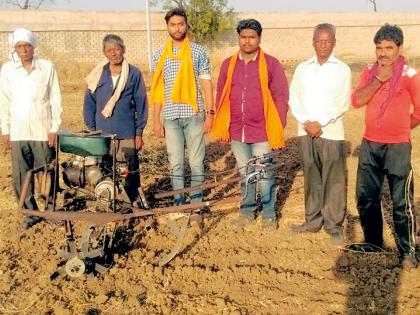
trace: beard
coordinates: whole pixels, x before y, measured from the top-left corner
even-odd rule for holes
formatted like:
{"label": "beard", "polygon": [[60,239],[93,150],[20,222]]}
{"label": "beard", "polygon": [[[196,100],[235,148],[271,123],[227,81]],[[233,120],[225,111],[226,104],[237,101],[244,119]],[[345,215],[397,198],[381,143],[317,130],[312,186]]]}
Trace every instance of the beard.
{"label": "beard", "polygon": [[187,34],[187,31],[183,32],[185,33],[176,33],[170,34],[171,38],[174,40],[179,41],[184,40]]}

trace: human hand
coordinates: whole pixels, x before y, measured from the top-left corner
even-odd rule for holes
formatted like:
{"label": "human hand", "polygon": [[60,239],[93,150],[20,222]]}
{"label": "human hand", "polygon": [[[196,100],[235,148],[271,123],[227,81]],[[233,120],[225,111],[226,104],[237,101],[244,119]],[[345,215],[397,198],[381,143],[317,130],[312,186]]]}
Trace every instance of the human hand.
{"label": "human hand", "polygon": [[210,114],[206,114],[205,117],[204,125],[203,127],[203,131],[205,134],[210,132],[213,124],[214,119],[214,115]]}
{"label": "human hand", "polygon": [[5,152],[9,151],[11,148],[10,135],[3,135],[2,138],[3,139],[4,151]]}
{"label": "human hand", "polygon": [[135,149],[137,150],[141,150],[144,144],[142,137],[143,136],[138,135],[136,136],[135,137]]}
{"label": "human hand", "polygon": [[305,121],[304,125],[304,129],[307,134],[311,137],[313,138],[318,137],[322,135],[322,128],[319,122],[315,121]]}
{"label": "human hand", "polygon": [[48,138],[48,146],[51,147],[55,146],[57,135],[56,137],[56,133],[49,133]]}
{"label": "human hand", "polygon": [[381,59],[379,60],[378,61],[378,65],[379,63],[377,75],[383,82],[387,81],[392,77],[393,73],[393,64],[389,62],[386,60]]}
{"label": "human hand", "polygon": [[164,128],[160,121],[156,120],[154,123],[153,127],[154,133],[157,137],[162,138],[166,137],[165,136]]}

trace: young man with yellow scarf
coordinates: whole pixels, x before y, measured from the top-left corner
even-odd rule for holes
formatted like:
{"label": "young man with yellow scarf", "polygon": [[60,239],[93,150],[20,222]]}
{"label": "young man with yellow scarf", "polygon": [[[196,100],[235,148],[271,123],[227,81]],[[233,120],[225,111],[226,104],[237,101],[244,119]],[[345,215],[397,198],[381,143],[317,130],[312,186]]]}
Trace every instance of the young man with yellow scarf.
{"label": "young man with yellow scarf", "polygon": [[[214,137],[224,142],[231,141],[231,147],[242,175],[245,171],[244,167],[250,158],[268,153],[273,149],[278,149],[284,146],[283,129],[286,124],[286,117],[288,105],[288,86],[283,67],[277,59],[263,52],[260,47],[262,28],[260,23],[253,19],[239,21],[237,28],[239,43],[239,52],[225,60],[222,65],[218,79],[216,104],[218,104],[212,131]],[[275,207],[276,197],[274,182],[270,173],[259,179],[259,187],[263,209],[262,210],[262,228],[266,230],[275,230],[278,226]],[[255,221],[256,203],[256,183],[249,185],[247,197],[241,202],[239,218],[231,223],[235,227],[243,227]],[[245,194],[245,186],[242,182],[241,187],[242,196]]]}
{"label": "young man with yellow scarf", "polygon": [[[186,12],[181,8],[174,8],[165,15],[168,32],[171,38],[164,47],[159,50],[153,57],[154,69],[151,91],[151,98],[154,105],[154,133],[159,137],[165,138],[169,161],[172,184],[174,190],[184,188],[184,168],[185,142],[187,146],[191,173],[191,187],[199,185],[204,181],[204,165],[205,149],[204,134],[210,131],[213,122],[214,110],[212,86],[210,72],[210,64],[208,56],[205,50],[201,45],[189,41],[187,34],[188,28]],[[203,196],[201,188],[191,193],[191,202],[200,202]],[[184,194],[177,194],[175,198],[175,205],[185,204]],[[163,125],[161,121],[161,115],[163,107]]]}

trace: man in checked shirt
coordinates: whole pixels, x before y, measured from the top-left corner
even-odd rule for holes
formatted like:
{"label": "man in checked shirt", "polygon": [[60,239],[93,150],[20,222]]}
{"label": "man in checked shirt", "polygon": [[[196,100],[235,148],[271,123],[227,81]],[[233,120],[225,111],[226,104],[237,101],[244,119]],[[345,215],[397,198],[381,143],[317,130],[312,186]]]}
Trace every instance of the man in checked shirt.
{"label": "man in checked shirt", "polygon": [[[187,35],[188,29],[187,17],[185,11],[180,8],[174,8],[166,14],[165,19],[170,38],[165,47],[161,48],[154,56],[154,73],[151,90],[151,98],[154,105],[154,133],[159,137],[165,138],[169,161],[173,190],[184,188],[184,147],[186,142],[191,172],[191,187],[199,185],[204,181],[204,165],[205,149],[204,134],[210,131],[213,121],[214,109],[209,57],[201,45],[190,41]],[[191,193],[191,202],[200,202],[203,197],[201,188]],[[175,195],[175,205],[185,204],[185,197],[183,193]],[[160,119],[163,108],[163,125]]]}

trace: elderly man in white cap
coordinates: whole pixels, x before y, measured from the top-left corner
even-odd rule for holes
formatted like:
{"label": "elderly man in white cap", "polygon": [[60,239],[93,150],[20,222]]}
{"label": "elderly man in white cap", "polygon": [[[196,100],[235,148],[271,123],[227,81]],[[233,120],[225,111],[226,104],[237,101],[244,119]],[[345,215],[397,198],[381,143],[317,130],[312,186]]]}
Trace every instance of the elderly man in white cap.
{"label": "elderly man in white cap", "polygon": [[[23,183],[28,170],[49,164],[54,157],[54,148],[57,132],[61,123],[61,117],[62,109],[60,87],[56,70],[52,62],[34,57],[34,50],[36,46],[35,38],[32,32],[24,28],[19,28],[12,33],[9,39],[12,47],[11,60],[3,65],[0,72],[0,113],[1,129],[5,150],[12,150],[12,168],[14,187],[17,197],[20,198]],[[34,186],[32,181],[29,187],[24,206],[28,209],[35,210],[39,209],[34,197]],[[27,229],[39,221],[36,217],[26,217],[21,225],[20,229]]]}

